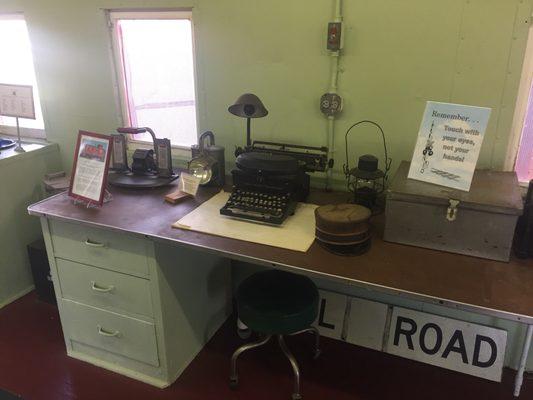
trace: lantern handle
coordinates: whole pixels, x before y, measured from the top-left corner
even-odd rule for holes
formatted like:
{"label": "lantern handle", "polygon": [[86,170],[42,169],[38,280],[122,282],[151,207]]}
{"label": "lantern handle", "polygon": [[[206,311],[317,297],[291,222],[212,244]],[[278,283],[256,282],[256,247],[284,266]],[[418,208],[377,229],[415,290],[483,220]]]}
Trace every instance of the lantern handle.
{"label": "lantern handle", "polygon": [[206,140],[209,139],[209,146],[214,146],[215,144],[215,140],[214,135],[212,131],[207,131],[203,133],[202,134],[198,139],[199,147],[199,153],[203,153],[207,146],[205,144]]}
{"label": "lantern handle", "polygon": [[357,122],[350,126],[346,132],[345,137],[346,164],[343,165],[343,170],[346,176],[348,176],[350,171],[349,165],[348,148],[348,134],[350,133],[351,129],[361,124],[366,123],[376,126],[379,130],[381,134],[383,141],[385,160],[385,180],[392,164],[392,158],[388,158],[388,152],[384,132],[380,125],[373,121],[369,120],[362,120]]}

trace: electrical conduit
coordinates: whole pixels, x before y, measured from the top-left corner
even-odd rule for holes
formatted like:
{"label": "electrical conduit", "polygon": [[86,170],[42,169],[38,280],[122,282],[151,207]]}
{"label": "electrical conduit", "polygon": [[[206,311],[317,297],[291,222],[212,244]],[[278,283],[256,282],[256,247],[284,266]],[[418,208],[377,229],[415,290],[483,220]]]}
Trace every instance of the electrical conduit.
{"label": "electrical conduit", "polygon": [[[342,48],[343,36],[341,27],[341,45],[339,50],[335,51],[330,51],[330,58],[331,56],[330,67],[331,71],[330,82],[328,93],[338,94],[337,93],[340,53]],[[328,160],[334,159],[335,153],[335,115],[328,115],[327,132]],[[342,0],[335,0],[335,11],[334,22],[342,23]],[[329,190],[332,177],[333,169],[328,167],[326,171],[326,190]]]}

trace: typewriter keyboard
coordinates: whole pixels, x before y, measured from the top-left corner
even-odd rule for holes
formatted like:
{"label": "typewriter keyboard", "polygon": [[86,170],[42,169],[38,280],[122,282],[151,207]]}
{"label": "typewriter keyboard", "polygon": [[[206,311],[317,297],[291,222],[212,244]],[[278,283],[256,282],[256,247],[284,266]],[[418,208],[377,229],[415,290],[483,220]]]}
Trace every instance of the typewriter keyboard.
{"label": "typewriter keyboard", "polygon": [[229,216],[273,224],[280,224],[285,220],[287,216],[294,212],[296,204],[288,194],[271,193],[258,191],[253,191],[235,188],[231,194],[225,206],[221,208],[220,213]]}

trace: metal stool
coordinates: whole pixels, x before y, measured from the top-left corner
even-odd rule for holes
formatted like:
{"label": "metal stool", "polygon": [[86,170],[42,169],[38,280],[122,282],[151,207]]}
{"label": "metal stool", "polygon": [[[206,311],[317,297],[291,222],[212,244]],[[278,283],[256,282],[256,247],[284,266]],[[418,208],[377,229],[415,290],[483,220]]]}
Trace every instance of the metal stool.
{"label": "metal stool", "polygon": [[292,396],[292,400],[298,400],[302,398],[300,392],[300,372],[297,362],[285,343],[284,335],[295,335],[306,332],[313,332],[315,336],[315,360],[319,355],[319,331],[311,325],[317,317],[319,296],[316,286],[309,278],[277,270],[269,270],[254,274],[241,283],[237,292],[237,306],[239,319],[250,329],[260,334],[261,339],[256,342],[243,345],[234,352],[231,361],[230,388],[236,388],[238,384],[237,359],[245,351],[264,345],[275,335],[283,352],[289,360],[295,376],[294,389]]}

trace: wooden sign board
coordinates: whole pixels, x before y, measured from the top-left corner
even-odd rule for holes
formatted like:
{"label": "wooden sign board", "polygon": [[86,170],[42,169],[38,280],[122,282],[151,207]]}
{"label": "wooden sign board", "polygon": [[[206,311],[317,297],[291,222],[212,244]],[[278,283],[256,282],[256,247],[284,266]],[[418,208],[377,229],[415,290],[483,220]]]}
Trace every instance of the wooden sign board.
{"label": "wooden sign board", "polygon": [[507,332],[502,330],[407,309],[395,307],[392,314],[386,352],[410,359],[480,377],[490,380],[500,382],[501,378],[507,339]]}
{"label": "wooden sign board", "polygon": [[36,119],[33,94],[33,87],[29,85],[0,84],[0,115],[5,116],[32,119]]}

